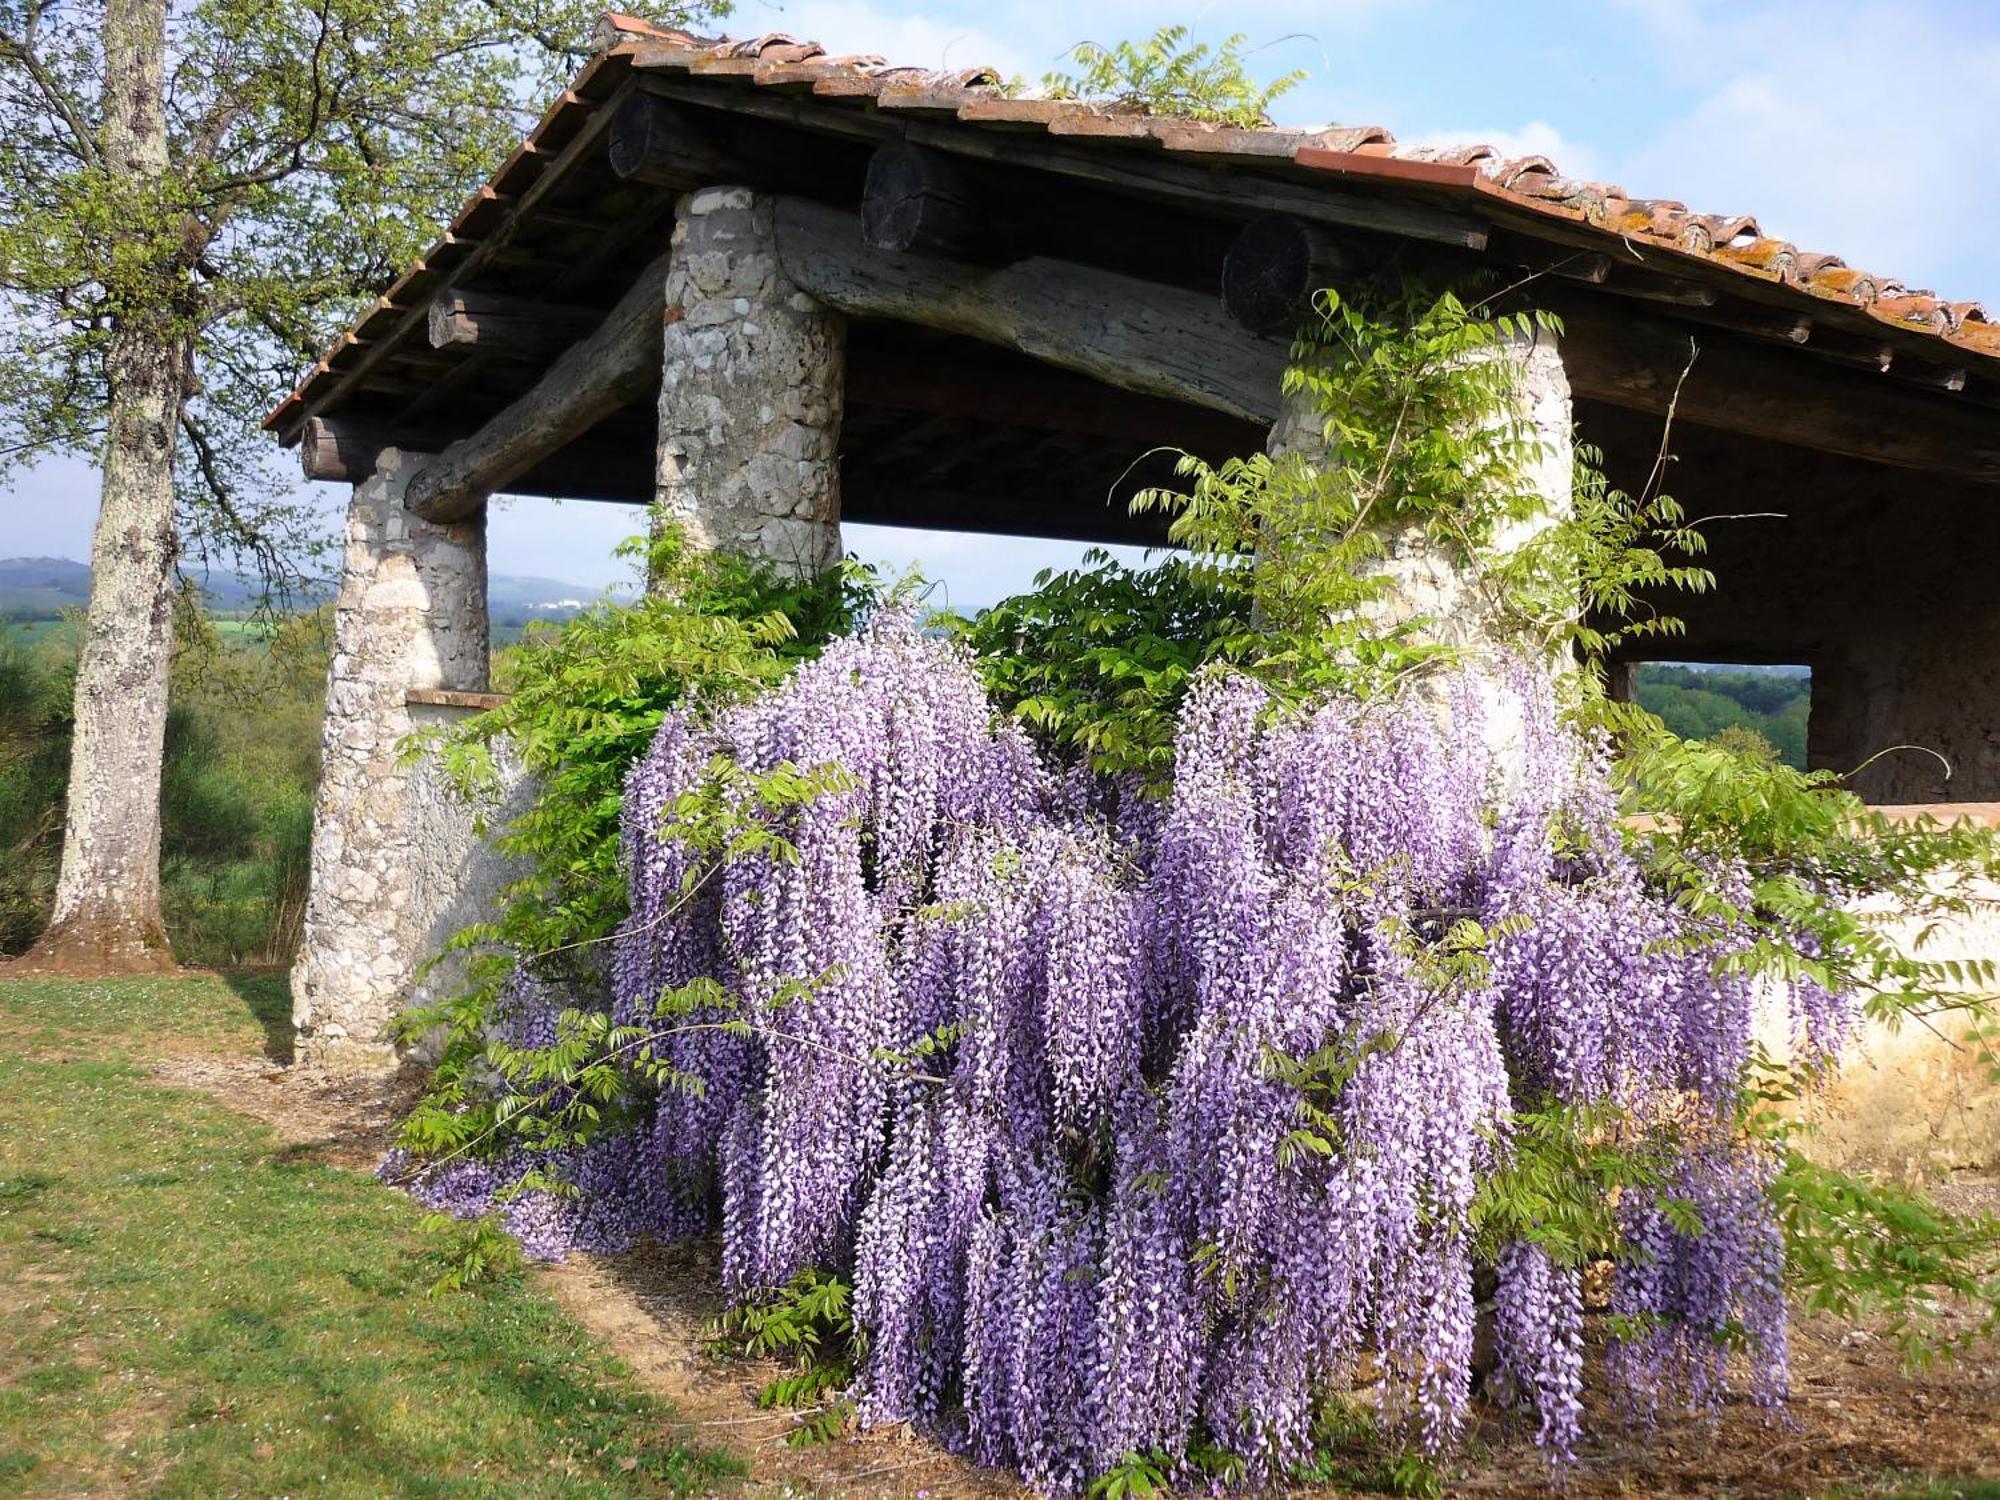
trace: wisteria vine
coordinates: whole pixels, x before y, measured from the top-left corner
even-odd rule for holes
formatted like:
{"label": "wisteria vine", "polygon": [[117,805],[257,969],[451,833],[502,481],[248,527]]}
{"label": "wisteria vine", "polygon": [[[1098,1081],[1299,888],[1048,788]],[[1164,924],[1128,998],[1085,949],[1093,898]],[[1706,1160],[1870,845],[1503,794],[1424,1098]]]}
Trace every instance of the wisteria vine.
{"label": "wisteria vine", "polygon": [[[505,1194],[496,1208],[536,1254],[719,1229],[729,1291],[750,1297],[812,1268],[849,1277],[863,1355],[852,1394],[864,1423],[912,1423],[1051,1492],[1072,1492],[1133,1454],[1223,1449],[1261,1477],[1309,1460],[1320,1397],[1377,1368],[1382,1423],[1434,1452],[1463,1435],[1473,1388],[1476,1325],[1491,1316],[1495,1385],[1535,1412],[1540,1440],[1558,1459],[1571,1453],[1581,1420],[1583,1269],[1573,1248],[1493,1233],[1479,1196],[1526,1146],[1517,1124],[1529,1111],[1570,1110],[1663,1151],[1671,1167],[1621,1196],[1613,1307],[1622,1332],[1608,1371],[1646,1401],[1713,1406],[1740,1365],[1757,1400],[1783,1396],[1785,1322],[1779,1233],[1764,1188],[1775,1166],[1735,1128],[1753,1029],[1753,984],[1714,961],[1730,941],[1650,890],[1620,835],[1604,752],[1561,721],[1547,674],[1518,662],[1498,695],[1459,686],[1382,701],[1285,702],[1245,674],[1204,673],[1182,708],[1169,794],[1051,767],[990,704],[967,654],[887,609],[762,697],[706,716],[693,704],[672,711],[627,783],[623,833],[632,905],[610,966],[617,1024],[637,1030],[662,1087],[648,1118],[538,1164],[577,1188]],[[427,1171],[416,1187],[434,1205],[478,1213],[526,1162],[469,1157]],[[1791,994],[1797,1034],[1831,1050],[1851,1024],[1844,1000],[1803,984]],[[517,988],[516,1043],[548,1042],[565,998]],[[766,836],[718,843],[688,834],[701,809]],[[808,795],[766,797],[768,777],[810,774]]]}

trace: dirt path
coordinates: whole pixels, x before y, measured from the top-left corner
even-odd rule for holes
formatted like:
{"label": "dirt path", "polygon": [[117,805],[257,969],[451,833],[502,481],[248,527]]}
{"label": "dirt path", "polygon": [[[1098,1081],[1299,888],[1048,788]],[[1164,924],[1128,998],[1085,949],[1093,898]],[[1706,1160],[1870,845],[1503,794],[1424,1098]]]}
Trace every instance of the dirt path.
{"label": "dirt path", "polygon": [[[1800,1315],[1793,1327],[1794,1400],[1784,1422],[1774,1425],[1744,1403],[1731,1404],[1718,1425],[1670,1419],[1649,1435],[1626,1427],[1627,1412],[1602,1392],[1593,1393],[1587,1440],[1561,1494],[1576,1500],[1610,1497],[1861,1497],[1896,1493],[1894,1476],[1929,1474],[2000,1481],[2000,1347],[1990,1340],[1952,1363],[1911,1374],[1875,1329]],[[695,1444],[731,1452],[748,1464],[750,1493],[838,1497],[907,1496],[930,1500],[1023,1495],[1011,1477],[975,1469],[908,1432],[879,1430],[834,1443],[796,1446],[785,1441],[798,1417],[757,1407],[755,1393],[776,1368],[709,1353],[709,1332],[721,1308],[712,1249],[686,1244],[642,1247],[618,1258],[579,1257],[535,1272],[556,1299],[630,1366],[641,1385],[672,1405],[678,1432]],[[285,1069],[265,1060],[189,1053],[156,1060],[152,1072],[163,1082],[198,1090],[271,1126],[291,1145],[356,1170],[373,1170],[417,1087],[409,1077],[382,1088]],[[1527,1500],[1556,1493],[1520,1422],[1487,1414],[1471,1440],[1472,1463],[1445,1493]],[[2000,1208],[2000,1178],[1961,1177],[1940,1192],[1955,1208]]]}
{"label": "dirt path", "polygon": [[[749,1492],[833,1497],[922,1496],[926,1500],[964,1500],[1025,1494],[1009,1477],[975,1469],[934,1445],[901,1431],[881,1429],[833,1443],[797,1445],[785,1441],[800,1423],[796,1413],[760,1409],[755,1394],[779,1367],[710,1354],[711,1331],[722,1309],[712,1249],[697,1245],[646,1245],[614,1258],[573,1255],[564,1263],[536,1267],[534,1273],[559,1304],[630,1366],[641,1386],[673,1407],[675,1435],[695,1445],[731,1452],[750,1468]],[[192,1089],[271,1127],[288,1146],[351,1170],[374,1171],[420,1086],[411,1075],[383,1084],[291,1069],[260,1059],[186,1052],[153,1059],[148,1069],[160,1083]]]}

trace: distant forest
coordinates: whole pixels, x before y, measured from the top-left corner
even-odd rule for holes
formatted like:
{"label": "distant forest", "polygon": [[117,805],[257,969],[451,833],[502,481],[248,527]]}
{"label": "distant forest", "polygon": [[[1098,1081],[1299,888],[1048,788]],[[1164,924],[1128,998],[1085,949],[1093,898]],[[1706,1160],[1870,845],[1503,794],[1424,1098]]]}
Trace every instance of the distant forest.
{"label": "distant forest", "polygon": [[1714,670],[1648,663],[1639,668],[1636,687],[1639,702],[1684,738],[1707,739],[1730,727],[1755,732],[1771,744],[1785,763],[1803,770],[1806,763],[1806,732],[1810,695],[1810,675],[1800,670],[1757,668]]}

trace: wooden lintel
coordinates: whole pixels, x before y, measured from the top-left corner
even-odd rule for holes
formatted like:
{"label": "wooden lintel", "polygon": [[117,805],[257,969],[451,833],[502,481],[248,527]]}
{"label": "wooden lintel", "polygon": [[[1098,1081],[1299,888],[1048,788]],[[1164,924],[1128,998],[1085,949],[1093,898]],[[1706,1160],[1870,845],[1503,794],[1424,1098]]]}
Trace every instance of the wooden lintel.
{"label": "wooden lintel", "polygon": [[1611,313],[1600,304],[1595,310],[1565,304],[1564,363],[1572,389],[1580,397],[1728,431],[1858,459],[2000,484],[2000,437],[1989,412],[1932,394],[1882,381],[1880,376],[1834,367],[1801,352],[1759,347],[1731,337],[1621,310]]}
{"label": "wooden lintel", "polygon": [[642,271],[632,288],[589,336],[574,343],[546,369],[538,382],[471,435],[449,445],[411,477],[403,499],[408,508],[431,520],[452,520],[475,509],[489,493],[502,490],[611,414],[651,391],[657,383],[663,348],[664,293],[669,257],[663,255]]}
{"label": "wooden lintel", "polygon": [[1082,265],[1040,257],[996,269],[930,256],[872,250],[862,243],[857,215],[787,196],[776,203],[776,236],[780,261],[795,284],[838,311],[917,323],[1007,347],[1122,389],[1210,408],[1244,420],[1267,424],[1276,416],[1286,345],[1244,333],[1222,312],[1213,298]]}
{"label": "wooden lintel", "polygon": [[433,348],[473,348],[505,354],[542,355],[558,352],[589,332],[602,319],[604,310],[484,292],[448,289],[431,304],[428,317],[428,340]]}
{"label": "wooden lintel", "polygon": [[[507,483],[506,492],[531,496],[649,503],[654,493],[654,452],[650,433],[638,430],[612,434],[593,432],[546,457]],[[307,480],[359,483],[374,472],[385,449],[434,454],[450,445],[451,435],[442,428],[401,426],[391,423],[339,416],[309,418],[302,434],[301,461]]]}

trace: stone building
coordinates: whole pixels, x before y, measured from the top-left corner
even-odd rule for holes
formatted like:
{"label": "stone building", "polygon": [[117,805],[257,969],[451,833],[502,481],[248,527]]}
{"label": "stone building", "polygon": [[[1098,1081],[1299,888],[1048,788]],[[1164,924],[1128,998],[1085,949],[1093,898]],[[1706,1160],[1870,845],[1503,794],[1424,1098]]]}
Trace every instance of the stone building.
{"label": "stone building", "polygon": [[[809,568],[838,555],[841,519],[1088,539],[1149,540],[1122,498],[1167,476],[1162,444],[1220,457],[1283,440],[1286,336],[1312,288],[1382,265],[1440,278],[1489,272],[1562,315],[1564,335],[1515,350],[1550,458],[1542,473],[1552,509],[1566,503],[1572,435],[1603,450],[1613,481],[1643,486],[1673,414],[1671,491],[1696,515],[1743,517],[1710,528],[1721,591],[1680,605],[1691,634],[1660,651],[1691,660],[1801,663],[1813,669],[1810,760],[1846,771],[1887,746],[1919,742],[1943,755],[1884,755],[1858,781],[1870,800],[1889,803],[2000,800],[2000,599],[1976,564],[2000,539],[2000,332],[1973,303],[1952,303],[1762,235],[1753,218],[1709,216],[1562,176],[1546,158],[1400,146],[1382,129],[1248,130],[1006,95],[988,71],[942,74],[836,57],[782,35],[715,43],[607,16],[597,55],[420,261],[360,318],[267,422],[314,478],[353,482],[306,933],[294,987],[304,1056],[371,1064],[390,1059],[384,1028],[417,982],[416,966],[477,896],[481,850],[468,817],[397,752],[413,725],[478,704],[487,688],[483,507],[495,492],[662,503],[703,540]],[[1413,588],[1439,560],[1399,557]]]}

